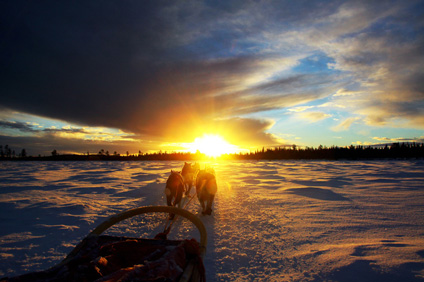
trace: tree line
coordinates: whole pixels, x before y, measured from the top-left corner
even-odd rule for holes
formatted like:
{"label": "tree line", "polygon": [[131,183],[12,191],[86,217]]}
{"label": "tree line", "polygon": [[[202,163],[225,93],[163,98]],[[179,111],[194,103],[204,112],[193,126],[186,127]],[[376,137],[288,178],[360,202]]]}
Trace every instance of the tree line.
{"label": "tree line", "polygon": [[[394,143],[381,146],[358,146],[340,147],[336,146],[328,147],[320,145],[318,148],[310,147],[301,148],[295,145],[288,147],[263,148],[254,152],[242,153],[225,154],[219,157],[219,159],[230,160],[261,160],[265,159],[272,160],[285,159],[317,159],[334,160],[345,159],[349,160],[372,159],[395,159],[399,158],[414,159],[420,159],[424,158],[424,143]],[[91,154],[88,152],[85,154],[61,154],[55,149],[52,151],[50,156],[37,156],[39,157],[28,156],[27,151],[23,148],[18,155],[12,148],[7,145],[4,146],[0,145],[0,160],[91,160],[133,161],[152,160],[185,160],[189,161],[201,160],[211,158],[200,152],[193,153],[185,152],[163,152],[143,153],[140,151],[136,154],[130,154],[128,151],[123,155],[116,152],[111,153],[102,149],[97,153]]]}
{"label": "tree line", "polygon": [[0,158],[4,159],[5,158],[9,159],[18,157],[19,158],[23,158],[27,157],[27,153],[25,149],[22,149],[17,155],[16,151],[7,145],[4,146],[0,145]]}
{"label": "tree line", "polygon": [[424,143],[393,143],[393,144],[381,146],[361,146],[337,147],[339,146],[326,147],[321,145],[317,148],[310,147],[300,148],[294,145],[290,148],[286,147],[278,147],[259,150],[252,153],[238,155],[236,159],[245,160],[274,159],[320,159],[333,160],[346,159],[350,160],[369,159],[373,159],[420,158],[424,158]]}

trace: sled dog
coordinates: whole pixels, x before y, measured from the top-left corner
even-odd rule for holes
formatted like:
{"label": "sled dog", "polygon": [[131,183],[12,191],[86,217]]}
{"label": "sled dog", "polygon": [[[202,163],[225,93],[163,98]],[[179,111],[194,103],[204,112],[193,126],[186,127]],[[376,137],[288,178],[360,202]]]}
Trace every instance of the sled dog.
{"label": "sled dog", "polygon": [[190,163],[185,162],[183,167],[182,169],[182,173],[181,173],[184,180],[185,188],[185,194],[188,195],[189,195],[191,189],[194,184],[194,179],[195,181],[196,176],[200,169],[200,165],[197,162],[193,165]]}
{"label": "sled dog", "polygon": [[171,173],[168,178],[166,184],[165,193],[168,207],[169,206],[180,206],[181,200],[184,190],[184,180],[180,172],[178,172],[171,170]]}
{"label": "sled dog", "polygon": [[216,192],[217,192],[217,186],[215,174],[213,169],[206,169],[204,170],[199,170],[196,180],[196,191],[198,199],[202,208],[202,214],[210,215],[212,212],[212,206]]}

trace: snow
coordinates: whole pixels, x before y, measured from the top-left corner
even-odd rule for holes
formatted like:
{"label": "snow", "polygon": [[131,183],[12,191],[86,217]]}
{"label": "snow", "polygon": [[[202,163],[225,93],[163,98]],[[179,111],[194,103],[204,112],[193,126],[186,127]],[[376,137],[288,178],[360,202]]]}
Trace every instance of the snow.
{"label": "snow", "polygon": [[[208,281],[424,281],[424,160],[391,160],[387,161],[261,161],[208,162],[216,170],[218,187],[212,216],[202,216],[197,198],[190,202],[187,209],[198,215],[204,223],[208,232],[208,245],[204,261]],[[181,170],[183,162],[0,162],[0,277],[17,275],[50,267],[61,261],[81,239],[107,218],[119,212],[140,206],[165,204],[164,190],[166,180],[172,170]],[[150,238],[162,231],[167,216],[163,214],[148,214],[129,219],[109,229],[108,234]],[[199,238],[198,232],[190,222],[180,220],[173,226],[169,239]]]}

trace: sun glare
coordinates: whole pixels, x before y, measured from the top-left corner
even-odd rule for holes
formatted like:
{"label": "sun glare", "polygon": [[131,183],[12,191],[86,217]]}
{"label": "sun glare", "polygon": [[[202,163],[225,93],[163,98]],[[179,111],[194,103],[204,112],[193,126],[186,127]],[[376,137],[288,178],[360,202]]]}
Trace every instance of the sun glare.
{"label": "sun glare", "polygon": [[218,157],[223,154],[227,154],[234,153],[238,151],[238,147],[229,143],[220,136],[218,135],[212,135],[206,134],[201,137],[196,138],[189,148],[192,153],[194,153],[198,151],[207,155],[211,157]]}

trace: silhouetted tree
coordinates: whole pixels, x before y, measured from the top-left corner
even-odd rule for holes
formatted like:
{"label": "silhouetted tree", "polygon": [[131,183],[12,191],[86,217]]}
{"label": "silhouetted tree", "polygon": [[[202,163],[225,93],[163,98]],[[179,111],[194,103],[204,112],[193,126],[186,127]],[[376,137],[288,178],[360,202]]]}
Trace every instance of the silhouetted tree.
{"label": "silhouetted tree", "polygon": [[51,153],[53,157],[57,156],[58,154],[57,150],[55,148]]}
{"label": "silhouetted tree", "polygon": [[5,153],[6,158],[11,158],[11,150],[8,145],[5,145],[4,151],[5,149],[4,155]]}

